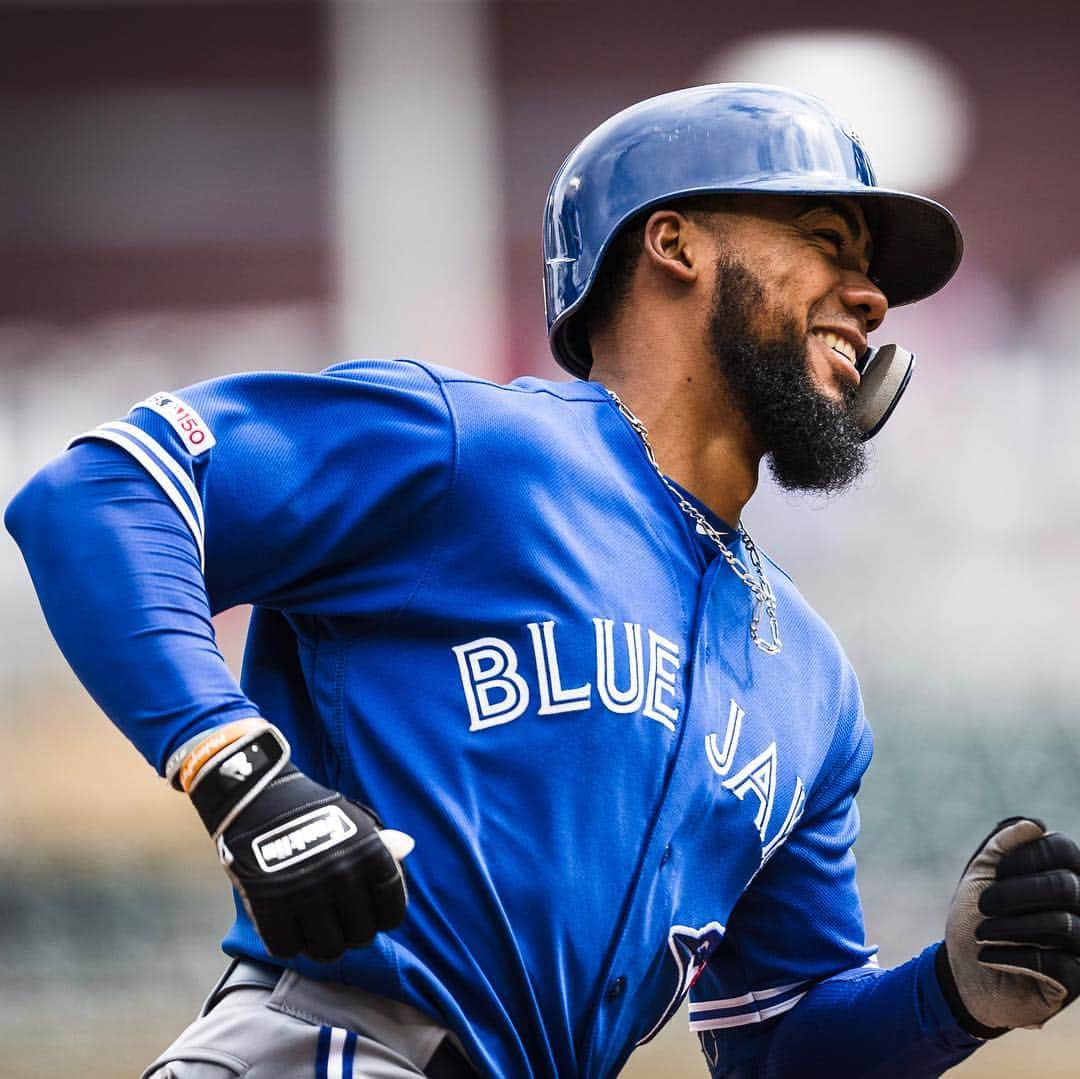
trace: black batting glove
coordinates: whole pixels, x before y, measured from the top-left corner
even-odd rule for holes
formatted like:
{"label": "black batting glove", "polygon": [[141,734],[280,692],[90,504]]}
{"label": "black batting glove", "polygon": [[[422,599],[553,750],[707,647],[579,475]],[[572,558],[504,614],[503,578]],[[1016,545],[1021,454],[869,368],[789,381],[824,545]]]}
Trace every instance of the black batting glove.
{"label": "black batting glove", "polygon": [[1060,833],[1047,833],[1041,822],[1025,818],[1013,818],[999,823],[968,863],[952,901],[944,944],[937,956],[937,975],[955,1017],[968,1032],[983,1038],[995,1037],[1012,1028],[1041,1026],[1080,995],[1080,845]]}
{"label": "black batting glove", "polygon": [[372,811],[311,780],[288,762],[288,745],[278,730],[267,724],[258,724],[215,751],[214,736],[191,752],[182,781],[211,836],[217,841],[219,856],[270,954],[287,959],[302,953],[320,961],[334,960],[347,949],[369,944],[376,933],[399,925],[406,908],[406,887],[401,867],[380,834],[380,823]]}

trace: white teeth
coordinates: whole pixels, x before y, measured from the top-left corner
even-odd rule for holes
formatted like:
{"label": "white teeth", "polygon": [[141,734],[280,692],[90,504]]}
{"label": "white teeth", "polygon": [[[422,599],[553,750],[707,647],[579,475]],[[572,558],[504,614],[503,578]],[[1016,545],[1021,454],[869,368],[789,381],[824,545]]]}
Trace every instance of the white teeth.
{"label": "white teeth", "polygon": [[855,364],[857,359],[855,348],[850,342],[834,333],[829,331],[814,331],[814,335],[820,338],[824,343],[853,364]]}

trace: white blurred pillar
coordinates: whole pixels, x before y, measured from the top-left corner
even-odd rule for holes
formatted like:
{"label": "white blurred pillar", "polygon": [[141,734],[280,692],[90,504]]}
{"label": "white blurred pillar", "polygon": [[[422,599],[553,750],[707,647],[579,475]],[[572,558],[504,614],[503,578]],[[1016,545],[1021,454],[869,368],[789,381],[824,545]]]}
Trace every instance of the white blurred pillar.
{"label": "white blurred pillar", "polygon": [[349,357],[407,355],[499,378],[506,365],[501,179],[496,144],[493,74],[488,45],[488,4],[482,0],[337,0],[332,6],[333,215],[343,351]]}

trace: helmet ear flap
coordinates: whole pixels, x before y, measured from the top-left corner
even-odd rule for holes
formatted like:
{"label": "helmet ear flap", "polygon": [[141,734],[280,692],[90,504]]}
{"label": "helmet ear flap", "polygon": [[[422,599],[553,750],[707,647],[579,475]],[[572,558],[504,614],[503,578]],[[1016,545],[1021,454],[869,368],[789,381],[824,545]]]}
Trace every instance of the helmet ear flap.
{"label": "helmet ear flap", "polygon": [[915,366],[915,354],[893,344],[888,344],[876,349],[869,349],[859,361],[860,380],[855,401],[856,420],[862,432],[862,440],[867,441],[879,432],[892,413],[907,387]]}
{"label": "helmet ear flap", "polygon": [[568,319],[560,329],[560,350],[562,366],[577,377],[588,380],[593,360],[589,343],[587,328],[588,323],[583,313],[576,317]]}

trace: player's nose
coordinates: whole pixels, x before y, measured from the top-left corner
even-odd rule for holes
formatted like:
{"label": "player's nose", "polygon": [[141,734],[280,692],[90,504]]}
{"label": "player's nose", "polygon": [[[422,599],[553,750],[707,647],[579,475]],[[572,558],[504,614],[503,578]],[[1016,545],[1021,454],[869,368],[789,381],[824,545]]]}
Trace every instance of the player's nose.
{"label": "player's nose", "polygon": [[839,291],[839,297],[846,308],[859,317],[864,324],[867,333],[871,332],[881,325],[888,309],[888,300],[880,288],[867,276],[859,271],[853,270],[847,272]]}

